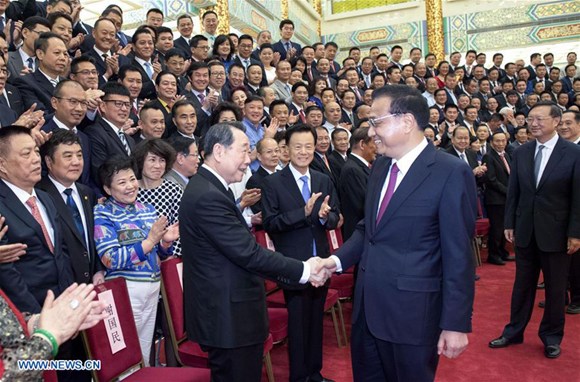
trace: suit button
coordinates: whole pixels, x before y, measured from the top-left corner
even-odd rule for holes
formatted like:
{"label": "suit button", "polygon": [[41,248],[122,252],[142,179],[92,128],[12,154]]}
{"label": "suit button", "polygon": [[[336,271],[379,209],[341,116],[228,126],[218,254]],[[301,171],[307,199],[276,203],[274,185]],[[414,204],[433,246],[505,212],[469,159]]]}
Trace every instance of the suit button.
{"label": "suit button", "polygon": [[87,277],[89,277],[89,273],[88,272],[84,272],[84,276]]}
{"label": "suit button", "polygon": [[83,254],[84,257],[87,257],[88,255],[87,251],[86,253],[85,251]]}
{"label": "suit button", "polygon": [[363,266],[360,267],[360,268],[363,272],[366,271],[366,268]]}
{"label": "suit button", "polygon": [[369,241],[369,245],[374,246],[375,244],[374,240],[370,240],[372,241]]}

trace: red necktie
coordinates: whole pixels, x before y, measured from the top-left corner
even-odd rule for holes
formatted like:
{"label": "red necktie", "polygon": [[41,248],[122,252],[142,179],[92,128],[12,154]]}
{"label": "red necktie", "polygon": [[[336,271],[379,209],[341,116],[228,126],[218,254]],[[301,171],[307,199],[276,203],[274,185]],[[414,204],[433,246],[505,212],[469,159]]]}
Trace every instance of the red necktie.
{"label": "red necktie", "polygon": [[380,208],[377,217],[376,222],[377,226],[385,212],[388,205],[394,193],[397,180],[397,175],[399,171],[396,163],[392,165],[390,173],[388,186],[384,196],[381,202]]}
{"label": "red necktie", "polygon": [[300,109],[299,113],[300,119],[302,123],[306,123],[305,115],[303,109]]}
{"label": "red necktie", "polygon": [[508,174],[509,176],[510,172],[510,167],[505,157],[505,153],[500,153],[499,155],[505,167]]}
{"label": "red necktie", "polygon": [[312,70],[311,66],[308,66],[307,71],[308,77],[310,82],[311,81],[313,80]]}
{"label": "red necktie", "polygon": [[45,225],[36,202],[36,198],[32,195],[25,203],[30,207],[32,215],[37,222],[40,226],[47,244],[51,253],[54,253],[54,247],[47,229]]}

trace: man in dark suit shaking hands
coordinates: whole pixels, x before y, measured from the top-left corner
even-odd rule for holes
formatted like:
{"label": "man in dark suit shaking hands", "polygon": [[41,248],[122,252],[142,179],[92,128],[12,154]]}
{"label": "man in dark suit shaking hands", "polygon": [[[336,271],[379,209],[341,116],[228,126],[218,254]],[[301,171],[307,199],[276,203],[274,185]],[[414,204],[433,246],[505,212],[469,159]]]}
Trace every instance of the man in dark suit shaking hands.
{"label": "man in dark suit shaking hands", "polygon": [[506,204],[505,223],[505,234],[507,241],[514,242],[516,254],[516,276],[512,293],[510,322],[504,329],[502,335],[489,343],[490,348],[500,348],[523,342],[524,332],[532,314],[539,272],[543,272],[546,289],[545,309],[538,334],[544,345],[544,350],[546,358],[558,358],[561,352],[560,345],[564,334],[565,312],[565,299],[571,255],[580,249],[580,147],[558,136],[557,127],[562,121],[562,110],[553,102],[539,102],[531,108],[526,120],[531,133],[536,139],[519,147],[513,154]]}
{"label": "man in dark suit shaking hands", "polygon": [[358,262],[359,269],[355,290],[353,313],[352,352],[354,381],[432,381],[435,377],[439,354],[454,359],[466,349],[470,330],[474,293],[474,267],[471,246],[476,216],[476,187],[471,168],[464,162],[438,150],[424,138],[422,130],[429,118],[427,103],[418,90],[402,85],[392,85],[375,90],[369,120],[369,135],[375,138],[377,149],[383,156],[375,161],[372,168],[365,205],[365,219],[358,224],[352,236],[333,257],[322,261],[332,269],[347,269]]}
{"label": "man in dark suit shaking hands", "polygon": [[263,354],[263,344],[268,335],[268,321],[264,291],[263,276],[285,284],[305,284],[308,280],[322,286],[325,277],[318,274],[320,270],[319,258],[311,258],[304,262],[289,258],[260,247],[252,236],[228,186],[241,180],[250,163],[248,139],[241,124],[225,123],[212,126],[205,135],[204,142],[205,162],[192,178],[185,189],[179,214],[183,259],[183,277],[185,324],[189,339],[199,343],[204,351],[208,351],[212,382],[259,382],[261,378],[261,362]]}

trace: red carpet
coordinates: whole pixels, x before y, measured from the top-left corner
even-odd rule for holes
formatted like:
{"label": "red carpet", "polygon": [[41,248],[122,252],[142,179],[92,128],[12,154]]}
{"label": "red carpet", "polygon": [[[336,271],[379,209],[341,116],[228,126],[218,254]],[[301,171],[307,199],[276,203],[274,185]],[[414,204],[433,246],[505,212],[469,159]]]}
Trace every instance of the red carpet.
{"label": "red carpet", "polygon": [[[476,283],[476,295],[474,309],[473,332],[469,337],[470,344],[467,351],[454,361],[441,357],[437,375],[437,382],[468,382],[490,381],[499,382],[541,382],[580,381],[580,315],[566,315],[566,332],[562,345],[562,354],[559,359],[551,360],[543,356],[543,346],[537,334],[543,310],[536,307],[526,333],[524,343],[503,349],[492,350],[486,345],[490,340],[500,335],[504,325],[508,323],[511,293],[515,271],[515,263],[511,262],[504,266],[484,265],[476,270],[482,279]],[[331,317],[327,315],[325,322],[324,364],[323,375],[338,382],[351,382],[352,378],[349,347],[338,348]],[[276,382],[288,381],[287,345],[276,345],[272,352],[272,361]],[[348,302],[343,305],[348,334],[350,335],[350,317],[352,304]],[[537,301],[544,299],[541,289],[537,294]],[[264,374],[263,381],[267,381]]]}

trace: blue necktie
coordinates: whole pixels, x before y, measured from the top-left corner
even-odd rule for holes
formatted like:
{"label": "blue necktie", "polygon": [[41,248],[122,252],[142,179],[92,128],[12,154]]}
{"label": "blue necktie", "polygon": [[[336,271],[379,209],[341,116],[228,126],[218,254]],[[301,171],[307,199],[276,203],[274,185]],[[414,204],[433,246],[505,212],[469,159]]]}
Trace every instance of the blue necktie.
{"label": "blue necktie", "polygon": [[34,71],[34,59],[31,57],[30,56],[27,60],[28,65],[27,65],[30,70],[33,71]]}
{"label": "blue necktie", "polygon": [[119,32],[118,34],[117,32],[117,36],[118,36],[122,46],[125,47],[123,46],[127,45],[127,40],[123,34]]}
{"label": "blue necktie", "polygon": [[152,79],[153,73],[153,71],[151,63],[147,62],[144,63],[146,72],[149,78]]}
{"label": "blue necktie", "polygon": [[85,247],[87,247],[85,237],[84,227],[82,221],[81,215],[79,210],[72,196],[72,189],[70,188],[63,190],[67,197],[66,203],[75,223],[76,227],[80,234],[83,239],[83,243],[85,244]]}
{"label": "blue necktie", "polygon": [[[301,193],[305,203],[307,203],[310,198],[311,194],[311,192],[308,185],[308,176],[305,175],[299,178],[303,183],[303,185],[301,189]],[[317,257],[316,244],[315,239],[313,239],[313,257]]]}

